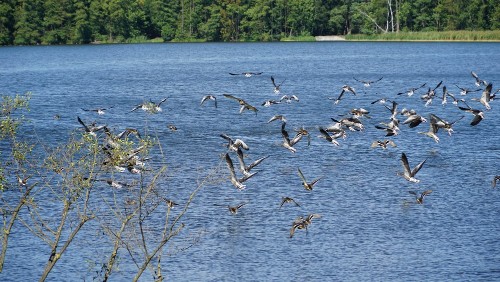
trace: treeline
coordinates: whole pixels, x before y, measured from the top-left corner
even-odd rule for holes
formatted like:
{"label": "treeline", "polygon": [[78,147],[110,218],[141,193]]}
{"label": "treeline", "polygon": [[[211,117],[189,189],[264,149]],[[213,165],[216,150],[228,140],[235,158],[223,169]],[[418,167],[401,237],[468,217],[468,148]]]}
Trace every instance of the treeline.
{"label": "treeline", "polygon": [[0,45],[64,44],[85,44],[95,42],[123,42],[133,40],[161,39],[165,41],[271,41],[293,36],[340,35],[362,33],[367,34],[406,31],[483,30],[500,29],[500,6],[497,0],[369,0],[364,1],[348,0],[2,0],[0,4]]}

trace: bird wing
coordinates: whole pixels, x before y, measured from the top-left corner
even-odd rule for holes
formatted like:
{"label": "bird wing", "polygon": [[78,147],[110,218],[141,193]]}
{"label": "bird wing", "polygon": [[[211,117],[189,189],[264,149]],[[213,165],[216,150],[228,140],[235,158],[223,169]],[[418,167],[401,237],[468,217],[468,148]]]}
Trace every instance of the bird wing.
{"label": "bird wing", "polygon": [[260,158],[253,162],[249,165],[247,167],[248,172],[250,170],[261,163],[263,161],[269,157],[270,156],[267,156]]}
{"label": "bird wing", "polygon": [[320,126],[319,130],[322,135],[330,142],[333,140],[332,138],[326,130],[321,127]]}
{"label": "bird wing", "polygon": [[244,156],[242,151],[240,147],[238,147],[237,150],[237,155],[240,165],[240,170],[243,172],[247,171],[246,166],[244,162]]}
{"label": "bird wing", "polygon": [[411,171],[407,157],[405,153],[402,153],[401,158],[402,163],[404,170],[404,174],[409,175],[411,175]]}
{"label": "bird wing", "polygon": [[416,166],[415,166],[411,172],[410,176],[414,177],[422,167],[426,161],[426,159],[420,163]]}
{"label": "bird wing", "polygon": [[299,176],[301,179],[303,183],[303,184],[307,184],[307,181],[304,176],[301,170],[299,169],[301,168],[298,168],[298,172]]}
{"label": "bird wing", "polygon": [[81,119],[77,116],[77,119],[79,123],[83,126],[86,132],[90,132],[91,130],[85,125]]}
{"label": "bird wing", "polygon": [[244,100],[241,99],[230,94],[223,94],[224,97],[235,100],[241,103],[243,101],[244,103]]}

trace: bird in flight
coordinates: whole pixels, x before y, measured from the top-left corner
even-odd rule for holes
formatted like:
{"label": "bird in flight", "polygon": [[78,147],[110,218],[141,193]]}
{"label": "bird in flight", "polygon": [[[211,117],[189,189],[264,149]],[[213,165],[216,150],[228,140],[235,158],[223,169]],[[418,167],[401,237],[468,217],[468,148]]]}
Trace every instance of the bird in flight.
{"label": "bird in flight", "polygon": [[366,87],[370,87],[372,83],[378,82],[379,81],[383,79],[383,77],[380,78],[376,80],[360,80],[354,77],[352,78],[359,82],[363,84]]}
{"label": "bird in flight", "polygon": [[306,190],[310,191],[313,190],[313,186],[322,178],[317,178],[314,180],[310,182],[307,182],[306,178],[305,180],[305,177],[300,169],[301,168],[298,168],[298,172],[300,179],[301,177],[302,183],[302,184]]}
{"label": "bird in flight", "polygon": [[417,205],[418,204],[423,204],[424,197],[432,193],[432,190],[427,190],[419,194],[418,196],[418,193],[414,191],[408,191],[410,194],[415,195]]}
{"label": "bird in flight", "polygon": [[261,72],[244,72],[240,73],[229,73],[229,74],[234,76],[235,75],[244,75],[246,77],[250,77],[256,75],[260,75],[263,73]]}
{"label": "bird in flight", "polygon": [[422,167],[426,161],[426,159],[420,163],[412,169],[410,167],[407,157],[405,153],[402,153],[401,158],[402,163],[403,167],[404,170],[402,174],[399,174],[402,176],[407,180],[411,182],[416,183],[420,182],[420,180],[416,179],[415,176]]}

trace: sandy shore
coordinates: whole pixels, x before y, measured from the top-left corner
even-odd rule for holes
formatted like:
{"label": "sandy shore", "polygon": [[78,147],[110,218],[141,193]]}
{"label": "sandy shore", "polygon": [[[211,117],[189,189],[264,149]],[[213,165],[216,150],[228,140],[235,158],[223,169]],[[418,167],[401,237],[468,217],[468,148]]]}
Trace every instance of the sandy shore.
{"label": "sandy shore", "polygon": [[330,36],[315,36],[316,41],[345,41],[345,37],[344,36],[332,35]]}

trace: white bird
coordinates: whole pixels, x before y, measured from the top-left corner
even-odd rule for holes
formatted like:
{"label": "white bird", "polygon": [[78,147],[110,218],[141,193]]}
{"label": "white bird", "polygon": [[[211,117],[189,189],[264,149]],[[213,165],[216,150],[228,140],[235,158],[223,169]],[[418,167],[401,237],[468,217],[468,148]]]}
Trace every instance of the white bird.
{"label": "white bird", "polygon": [[213,95],[206,95],[202,97],[200,105],[201,107],[207,100],[211,100],[214,101],[215,108],[217,108],[217,100],[215,96]]}
{"label": "white bird", "polygon": [[403,174],[399,174],[402,176],[407,180],[411,182],[416,183],[420,182],[420,180],[416,179],[415,176],[422,167],[426,161],[426,159],[420,163],[412,169],[410,169],[409,163],[407,157],[405,153],[402,153],[401,158],[402,164],[404,169]]}

